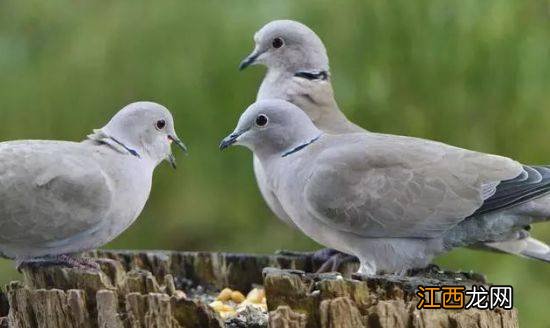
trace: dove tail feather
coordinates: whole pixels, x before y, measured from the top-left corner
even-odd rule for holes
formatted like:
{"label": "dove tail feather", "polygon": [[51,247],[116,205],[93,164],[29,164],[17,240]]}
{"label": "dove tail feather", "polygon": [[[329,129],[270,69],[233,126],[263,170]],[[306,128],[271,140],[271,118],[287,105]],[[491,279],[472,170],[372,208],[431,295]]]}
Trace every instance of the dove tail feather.
{"label": "dove tail feather", "polygon": [[536,239],[529,237],[523,239],[498,242],[485,243],[485,247],[486,246],[492,249],[529,258],[540,260],[545,262],[550,263],[550,246]]}

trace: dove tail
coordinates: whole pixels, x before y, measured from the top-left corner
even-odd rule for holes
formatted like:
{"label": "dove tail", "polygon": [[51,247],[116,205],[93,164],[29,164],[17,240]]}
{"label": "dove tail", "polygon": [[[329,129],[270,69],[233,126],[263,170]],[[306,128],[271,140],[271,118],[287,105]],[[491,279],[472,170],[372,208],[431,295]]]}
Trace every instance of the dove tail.
{"label": "dove tail", "polygon": [[534,259],[540,260],[545,262],[550,263],[550,246],[536,239],[529,237],[523,239],[498,242],[485,243],[485,246],[503,252]]}

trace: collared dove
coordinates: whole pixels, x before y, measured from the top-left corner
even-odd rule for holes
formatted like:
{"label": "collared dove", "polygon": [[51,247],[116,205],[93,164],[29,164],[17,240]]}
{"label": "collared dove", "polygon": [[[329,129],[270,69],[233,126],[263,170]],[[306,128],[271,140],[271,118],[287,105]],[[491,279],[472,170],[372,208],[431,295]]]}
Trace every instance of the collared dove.
{"label": "collared dove", "polygon": [[531,223],[547,220],[550,215],[550,168],[542,166],[526,166],[508,158],[471,151],[424,139],[366,132],[337,135],[330,135],[318,129],[305,114],[292,104],[281,100],[265,100],[251,105],[242,115],[233,133],[222,141],[220,149],[233,144],[243,145],[254,152],[264,168],[268,183],[295,224],[307,235],[321,244],[358,257],[361,263],[359,274],[373,274],[380,272],[403,272],[408,269],[425,267],[436,256],[456,247],[482,247],[538,259],[550,262],[550,248],[545,244],[530,237],[528,231]]}
{"label": "collared dove", "polygon": [[112,240],[130,226],[141,212],[149,196],[153,171],[158,164],[165,159],[176,165],[169,145],[173,142],[185,150],[184,146],[175,133],[172,115],[164,106],[150,102],[135,102],[121,109],[103,128],[96,130],[83,142],[32,140],[9,141],[0,143],[0,253],[5,257],[16,260],[17,265],[45,265],[54,264],[81,267],[96,266],[90,261],[70,255],[96,248]]}
{"label": "collared dove", "polygon": [[[257,94],[257,100],[268,99],[283,99],[296,105],[306,113],[318,128],[327,133],[336,134],[359,132],[366,132],[362,128],[349,121],[340,110],[334,98],[329,69],[329,61],[325,47],[320,38],[309,28],[303,24],[292,20],[275,20],[265,25],[254,35],[255,47],[252,53],[241,62],[240,68],[243,69],[251,65],[260,64],[267,66],[267,72]],[[291,226],[295,227],[293,222],[280,204],[273,191],[269,189],[263,169],[255,155],[253,161],[255,175],[260,191],[271,210],[284,222]],[[332,265],[333,269],[338,265]]]}

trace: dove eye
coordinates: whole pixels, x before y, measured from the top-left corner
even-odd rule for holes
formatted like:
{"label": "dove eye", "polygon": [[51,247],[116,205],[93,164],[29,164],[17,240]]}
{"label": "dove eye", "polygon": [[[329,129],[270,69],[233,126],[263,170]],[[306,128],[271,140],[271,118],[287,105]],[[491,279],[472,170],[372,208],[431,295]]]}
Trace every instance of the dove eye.
{"label": "dove eye", "polygon": [[268,121],[268,117],[266,115],[262,114],[261,114],[259,115],[258,115],[255,121],[255,124],[259,127],[263,127],[267,125]]}
{"label": "dove eye", "polygon": [[274,38],[272,42],[272,46],[275,48],[279,48],[283,46],[284,44],[284,42],[282,38],[278,37],[277,37],[275,38]]}
{"label": "dove eye", "polygon": [[165,120],[158,120],[155,125],[158,130],[162,130],[165,126],[166,124]]}

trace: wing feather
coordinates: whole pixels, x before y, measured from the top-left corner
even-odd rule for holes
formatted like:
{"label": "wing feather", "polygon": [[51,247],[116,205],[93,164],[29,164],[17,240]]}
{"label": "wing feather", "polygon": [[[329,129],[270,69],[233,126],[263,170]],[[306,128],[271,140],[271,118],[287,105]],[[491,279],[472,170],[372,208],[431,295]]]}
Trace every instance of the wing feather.
{"label": "wing feather", "polygon": [[474,152],[422,139],[376,134],[356,134],[330,138],[325,150],[319,154],[311,168],[311,176],[305,187],[305,204],[311,215],[334,228],[368,237],[411,237],[426,238],[438,236],[475,212],[485,200],[495,195],[497,186],[501,181],[517,177],[523,171],[520,164],[508,158]]}
{"label": "wing feather", "polygon": [[541,197],[550,193],[550,167],[544,166],[524,166],[521,174],[514,178],[503,181],[494,188],[494,192],[485,200],[483,204],[472,216],[481,215],[519,205],[536,198]]}
{"label": "wing feather", "polygon": [[0,243],[20,243],[41,245],[65,239],[92,228],[101,222],[110,209],[112,201],[112,190],[107,177],[97,162],[82,153],[76,143],[28,141],[24,142],[9,142],[0,144]]}

